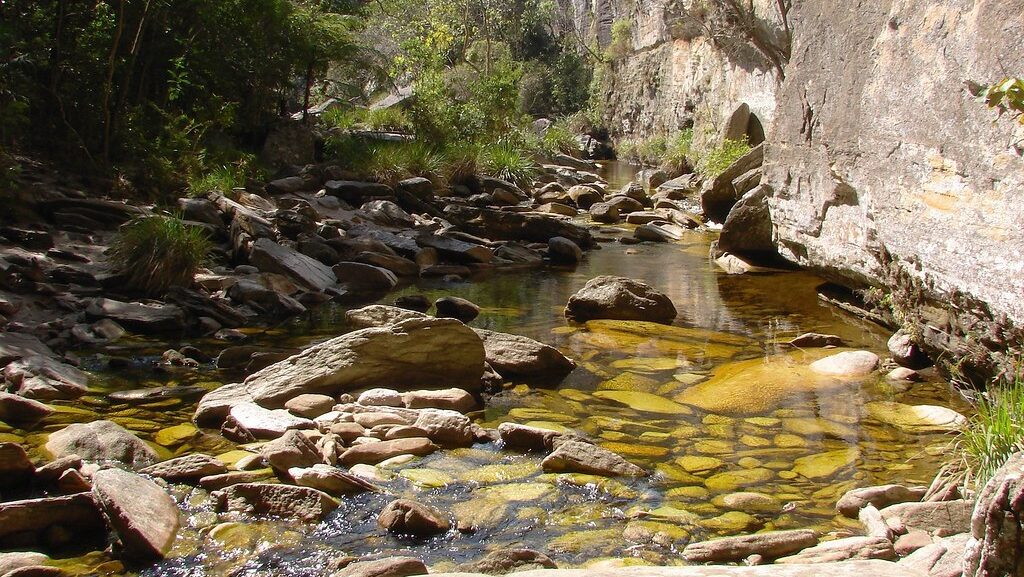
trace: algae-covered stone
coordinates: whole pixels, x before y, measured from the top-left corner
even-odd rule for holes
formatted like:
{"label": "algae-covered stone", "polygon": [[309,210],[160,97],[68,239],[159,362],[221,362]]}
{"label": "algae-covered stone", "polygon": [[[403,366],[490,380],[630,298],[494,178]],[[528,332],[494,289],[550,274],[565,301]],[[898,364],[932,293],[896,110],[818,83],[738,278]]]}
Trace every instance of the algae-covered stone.
{"label": "algae-covered stone", "polygon": [[602,447],[616,453],[633,457],[657,458],[666,456],[669,452],[668,448],[645,444],[621,442],[613,442],[605,442],[599,443]]}
{"label": "algae-covered stone", "polygon": [[680,499],[698,501],[705,501],[709,497],[710,493],[704,486],[685,486],[671,489],[666,492],[666,497],[673,499]]}
{"label": "algae-covered stone", "polygon": [[547,546],[551,551],[566,553],[579,553],[585,551],[591,554],[602,551],[620,542],[623,532],[619,529],[599,529],[601,530],[579,531],[567,533],[550,541]]}
{"label": "algae-covered stone", "polygon": [[153,440],[158,444],[167,447],[171,447],[180,445],[193,439],[200,434],[199,430],[193,425],[189,423],[184,423],[177,425],[162,429],[155,434]]}
{"label": "algae-covered stone", "polygon": [[855,464],[860,457],[860,451],[856,447],[813,455],[796,459],[793,471],[802,476],[809,479],[826,479],[834,477],[838,472]]}
{"label": "algae-covered stone", "polygon": [[849,440],[856,440],[859,436],[854,428],[832,421],[821,418],[783,418],[783,430],[804,437],[822,437]]}
{"label": "algae-covered stone", "polygon": [[399,471],[399,475],[407,479],[415,486],[421,488],[442,488],[454,482],[454,478],[449,474],[439,470],[427,468],[410,468]]}
{"label": "algae-covered stone", "polygon": [[782,433],[774,436],[772,442],[776,447],[783,448],[794,448],[805,447],[808,443],[803,437],[791,434]]}
{"label": "algae-covered stone", "polygon": [[769,469],[761,468],[745,469],[725,472],[714,475],[705,480],[705,485],[709,489],[716,492],[723,492],[734,491],[739,488],[755,485],[767,482],[775,478],[775,473]]}
{"label": "algae-covered stone", "polygon": [[470,470],[461,474],[460,479],[464,481],[481,483],[486,484],[503,482],[521,479],[527,477],[536,473],[539,467],[537,462],[522,462],[516,463],[487,465]]}
{"label": "algae-covered stone", "polygon": [[511,483],[484,487],[476,490],[476,493],[485,497],[502,500],[507,502],[534,501],[541,499],[553,493],[555,489],[552,485],[544,483]]}
{"label": "algae-covered stone", "polygon": [[674,397],[677,402],[697,407],[705,411],[732,416],[760,416],[776,408],[815,402],[821,392],[855,385],[841,379],[815,373],[807,365],[807,361],[816,357],[813,352],[797,351],[766,358],[760,358],[724,364],[716,369],[710,379],[690,387]]}
{"label": "algae-covered stone", "polygon": [[703,456],[687,456],[678,458],[674,461],[687,472],[696,473],[710,471],[718,468],[724,465],[724,461],[715,457]]}
{"label": "algae-covered stone", "polygon": [[[553,475],[553,481],[560,484],[566,484],[575,486],[592,488],[612,497],[626,499],[633,499],[637,497],[638,493],[621,482],[615,479],[596,475],[591,475],[580,473],[565,473]],[[537,478],[538,481],[546,481],[550,475],[542,475]]]}
{"label": "algae-covered stone", "polygon": [[757,519],[748,513],[740,511],[730,511],[718,516],[703,521],[703,526],[715,530],[725,533],[733,533],[742,531],[755,526],[759,523]]}
{"label": "algae-covered stone", "polygon": [[509,507],[508,501],[492,496],[475,498],[453,504],[451,508],[460,528],[477,529],[495,527],[506,520]]}
{"label": "algae-covered stone", "polygon": [[654,373],[666,371],[673,371],[683,367],[687,366],[687,363],[676,358],[670,357],[636,357],[613,361],[610,365],[614,368],[626,371],[630,371]]}
{"label": "algae-covered stone", "polygon": [[660,396],[644,392],[624,390],[602,390],[594,393],[594,397],[615,401],[638,411],[664,414],[681,415],[692,414],[692,410],[685,406]]}
{"label": "algae-covered stone", "polygon": [[659,386],[659,382],[655,379],[630,372],[624,372],[608,380],[603,382],[598,385],[599,391],[653,391]]}
{"label": "algae-covered stone", "polygon": [[710,455],[721,455],[733,453],[733,446],[731,443],[721,440],[705,440],[694,443],[694,449],[699,452]]}
{"label": "algae-covered stone", "polygon": [[867,403],[866,408],[869,415],[876,420],[909,432],[920,433],[953,431],[961,429],[967,423],[967,419],[956,411],[943,407],[928,405],[908,405],[894,402],[876,401]]}

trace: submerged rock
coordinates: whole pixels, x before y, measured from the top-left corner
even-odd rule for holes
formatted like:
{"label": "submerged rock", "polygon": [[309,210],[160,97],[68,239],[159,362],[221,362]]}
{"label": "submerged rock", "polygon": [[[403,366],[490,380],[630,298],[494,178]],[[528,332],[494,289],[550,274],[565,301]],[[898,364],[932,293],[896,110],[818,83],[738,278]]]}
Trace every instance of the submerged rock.
{"label": "submerged rock", "polygon": [[792,471],[808,479],[829,479],[835,476],[838,472],[852,466],[862,457],[858,448],[850,448],[812,455],[796,459]]}
{"label": "submerged rock", "polygon": [[967,419],[956,411],[943,407],[928,405],[908,405],[900,403],[884,401],[874,401],[864,405],[869,415],[876,420],[909,432],[921,433],[953,431],[960,429],[967,424]]}
{"label": "submerged rock", "polygon": [[554,569],[558,567],[551,558],[540,552],[528,549],[500,549],[490,552],[480,560],[458,566],[459,571],[474,573],[481,573],[489,575],[501,575],[517,571],[540,569]]}
{"label": "submerged rock", "polygon": [[870,374],[878,367],[880,360],[877,355],[869,351],[846,351],[816,361],[810,365],[811,370],[819,374],[843,377],[858,377]]}
{"label": "submerged rock", "polygon": [[424,575],[428,573],[427,568],[421,560],[411,557],[391,557],[389,558],[354,562],[333,573],[330,577],[408,577],[416,575]]}
{"label": "submerged rock", "polygon": [[172,498],[156,483],[133,473],[118,469],[106,469],[93,474],[93,494],[119,538],[126,556],[141,561],[161,559],[167,554],[175,540],[180,523],[178,507]]}
{"label": "submerged rock", "polygon": [[669,324],[677,315],[677,311],[669,298],[643,282],[623,277],[607,276],[599,276],[587,282],[585,286],[569,299],[564,311],[567,318],[577,322],[583,322],[593,319],[639,320]]}

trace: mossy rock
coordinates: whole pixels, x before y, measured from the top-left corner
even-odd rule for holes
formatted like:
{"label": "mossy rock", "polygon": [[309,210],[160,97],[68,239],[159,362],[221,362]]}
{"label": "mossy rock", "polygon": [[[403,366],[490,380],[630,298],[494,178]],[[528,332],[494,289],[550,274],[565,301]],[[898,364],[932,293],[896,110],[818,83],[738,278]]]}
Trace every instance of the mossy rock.
{"label": "mossy rock", "polygon": [[810,370],[807,365],[823,355],[802,351],[796,351],[775,356],[728,363],[718,367],[710,379],[688,388],[674,397],[675,401],[696,407],[705,411],[731,416],[761,416],[783,406],[814,402],[821,392],[844,387],[858,386],[847,381],[817,374]]}
{"label": "mossy rock", "polygon": [[816,480],[832,478],[841,471],[854,465],[861,457],[860,449],[855,448],[826,452],[796,459],[792,471],[805,478]]}
{"label": "mossy rock", "polygon": [[622,529],[605,529],[569,532],[548,542],[548,549],[558,553],[581,553],[585,551],[589,554],[602,553],[621,543]]}
{"label": "mossy rock", "polygon": [[665,535],[672,541],[676,543],[684,543],[689,541],[690,537],[690,532],[685,528],[675,524],[665,522],[644,520],[631,520],[627,524],[623,534],[627,534],[636,529],[640,529],[652,533],[660,533]]}
{"label": "mossy rock", "polygon": [[758,448],[771,446],[772,442],[769,440],[764,438],[751,435],[742,435],[739,440],[740,443],[748,447]]}
{"label": "mossy rock", "polygon": [[711,476],[704,481],[705,486],[710,490],[714,492],[730,492],[735,491],[740,488],[767,483],[776,477],[775,472],[764,468],[754,468],[728,471]]}
{"label": "mossy rock", "polygon": [[512,419],[520,422],[530,420],[536,420],[551,421],[563,423],[574,421],[575,417],[571,415],[559,414],[546,409],[530,407],[518,407],[510,410],[508,416]]}
{"label": "mossy rock", "polygon": [[577,473],[563,473],[559,474],[547,474],[537,477],[538,482],[550,482],[575,486],[593,488],[609,496],[624,499],[634,499],[640,496],[637,492],[618,480],[607,477]]}
{"label": "mossy rock", "polygon": [[712,504],[721,509],[740,511],[748,513],[763,514],[776,514],[782,511],[782,504],[779,500],[772,496],[767,494],[756,492],[738,492],[717,496],[712,500]]}
{"label": "mossy rock", "polygon": [[721,515],[703,521],[703,526],[716,531],[727,534],[741,532],[756,526],[760,523],[757,518],[747,513],[739,511],[730,511]]}
{"label": "mossy rock", "polygon": [[585,327],[591,332],[617,332],[649,338],[653,337],[684,342],[730,345],[734,347],[743,347],[752,345],[752,340],[743,336],[697,328],[692,328],[641,321],[600,319],[588,321]]}
{"label": "mossy rock", "polygon": [[671,489],[665,493],[666,498],[700,501],[706,501],[711,493],[706,488],[702,486],[695,485],[691,486],[679,487]]}
{"label": "mossy rock", "polygon": [[694,444],[694,449],[698,452],[709,455],[720,455],[731,454],[734,452],[734,448],[733,444],[726,441],[715,439],[717,440],[706,440],[700,441]]}
{"label": "mossy rock", "polygon": [[[604,381],[597,386],[600,391],[643,391],[648,392],[656,390],[659,385],[658,381],[649,377],[630,372],[624,372],[608,380]],[[594,395],[600,397],[600,394],[596,393]]]}
{"label": "mossy rock", "polygon": [[689,484],[702,484],[704,479],[686,471],[682,467],[668,463],[662,462],[655,465],[656,471],[667,479],[676,483]]}
{"label": "mossy rock", "polygon": [[666,505],[643,512],[645,517],[649,517],[655,519],[670,520],[677,523],[683,523],[691,525],[699,524],[701,520],[699,516],[688,509]]}
{"label": "mossy rock", "polygon": [[539,462],[524,461],[515,463],[488,465],[472,469],[463,473],[459,476],[462,481],[475,482],[483,484],[501,483],[526,478],[538,472],[540,468]]}
{"label": "mossy rock", "polygon": [[696,473],[705,472],[720,468],[725,464],[723,460],[714,457],[704,456],[694,456],[688,455],[676,459],[675,463],[681,467],[686,471],[692,473]]}
{"label": "mossy rock", "polygon": [[159,430],[153,437],[154,442],[165,447],[173,447],[191,441],[202,433],[191,423],[184,423]]}
{"label": "mossy rock", "polygon": [[531,420],[523,423],[528,426],[562,433],[569,433],[573,432],[573,429],[559,422],[543,420]]}
{"label": "mossy rock", "polygon": [[415,486],[422,489],[426,489],[443,488],[456,481],[450,474],[436,469],[426,468],[407,468],[398,472],[400,476],[407,479]]}
{"label": "mossy rock", "polygon": [[485,498],[501,500],[508,502],[537,501],[554,493],[555,489],[551,484],[543,483],[509,483],[479,488],[473,493]]}
{"label": "mossy rock", "polygon": [[692,414],[692,410],[685,406],[660,396],[639,391],[624,390],[620,391],[599,391],[594,393],[595,397],[613,401],[627,406],[641,412],[676,415],[687,415]]}
{"label": "mossy rock", "polygon": [[797,435],[786,433],[781,433],[774,436],[772,440],[773,445],[780,448],[799,448],[808,446],[808,441],[803,437]]}
{"label": "mossy rock", "polygon": [[454,516],[459,525],[471,527],[479,529],[496,527],[504,523],[507,518],[509,506],[508,501],[488,496],[481,498],[474,498],[467,501],[463,501],[452,504],[451,509]]}
{"label": "mossy rock", "polygon": [[603,442],[599,445],[608,450],[621,455],[644,458],[658,458],[666,456],[669,452],[668,448],[652,445],[635,443],[613,442]]}
{"label": "mossy rock", "polygon": [[866,411],[873,419],[911,433],[926,433],[955,431],[964,427],[967,423],[967,419],[959,413],[951,409],[930,405],[910,405],[893,402],[878,401],[865,404]]}
{"label": "mossy rock", "polygon": [[674,371],[689,365],[690,364],[673,357],[635,357],[633,358],[621,359],[611,363],[612,367],[618,370],[652,373],[670,371]]}
{"label": "mossy rock", "polygon": [[574,389],[562,389],[557,392],[563,397],[570,400],[580,402],[590,402],[592,399],[591,395]]}
{"label": "mossy rock", "polygon": [[785,418],[782,423],[784,431],[805,437],[845,439],[843,440],[855,439],[859,437],[857,430],[849,426],[821,418]]}

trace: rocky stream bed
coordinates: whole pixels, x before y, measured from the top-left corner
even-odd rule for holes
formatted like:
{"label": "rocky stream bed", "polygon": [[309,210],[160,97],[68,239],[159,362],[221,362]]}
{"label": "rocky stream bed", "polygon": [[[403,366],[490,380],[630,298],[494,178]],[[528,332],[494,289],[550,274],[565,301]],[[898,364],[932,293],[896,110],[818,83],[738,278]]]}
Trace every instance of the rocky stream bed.
{"label": "rocky stream bed", "polygon": [[[102,262],[81,231],[55,234],[64,245],[33,254],[31,234],[5,253],[3,313],[11,319],[0,339],[8,390],[1,400],[0,549],[42,553],[0,553],[0,575],[334,575],[397,576],[452,571],[499,573],[514,568],[588,567],[597,572],[624,566],[776,561],[764,575],[790,575],[784,564],[869,559],[902,562],[830,565],[829,574],[938,574],[960,566],[974,504],[947,487],[927,490],[969,408],[934,372],[897,368],[890,332],[820,301],[815,290],[822,281],[805,272],[764,269],[708,256],[715,236],[674,192],[650,197],[652,183],[604,182],[583,166],[549,168],[550,182],[528,196],[506,182],[460,201],[444,214],[419,181],[395,190],[320,178],[310,170],[269,183],[267,197],[182,201],[184,213],[223,237],[225,253],[252,263],[200,273],[195,287],[157,303],[136,304],[120,298],[103,272],[53,264],[72,253]],[[103,215],[51,199],[63,231]],[[46,298],[56,299],[67,315],[44,322]],[[637,208],[621,223],[616,205]],[[635,574],[676,575],[665,567]],[[356,210],[342,205],[379,196]]]}

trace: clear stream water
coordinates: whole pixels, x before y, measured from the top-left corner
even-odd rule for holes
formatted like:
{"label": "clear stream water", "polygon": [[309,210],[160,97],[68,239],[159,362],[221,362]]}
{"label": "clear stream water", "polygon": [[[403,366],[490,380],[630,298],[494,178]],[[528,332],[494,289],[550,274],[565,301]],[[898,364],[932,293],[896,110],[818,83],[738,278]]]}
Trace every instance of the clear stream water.
{"label": "clear stream water", "polygon": [[[852,486],[893,482],[928,483],[942,461],[951,436],[884,425],[869,408],[880,402],[939,405],[966,411],[944,382],[931,379],[906,390],[881,378],[818,385],[799,367],[834,351],[795,351],[780,343],[806,331],[840,335],[851,348],[872,350],[884,357],[887,332],[819,302],[814,289],[822,280],[803,271],[731,276],[717,269],[708,257],[712,234],[694,232],[678,243],[630,245],[606,241],[577,268],[493,272],[463,283],[424,279],[380,300],[387,304],[400,294],[457,295],[479,304],[483,309],[474,326],[525,335],[555,345],[580,365],[554,389],[517,385],[494,398],[476,417],[485,427],[511,421],[582,432],[654,473],[643,479],[607,479],[577,475],[545,475],[540,468],[541,455],[508,452],[493,445],[442,451],[383,472],[385,493],[343,498],[341,508],[316,527],[272,520],[234,522],[213,512],[204,491],[178,486],[173,491],[184,511],[182,532],[168,560],[140,571],[145,576],[321,576],[332,558],[396,553],[420,557],[434,570],[449,569],[499,548],[525,547],[544,551],[565,567],[612,558],[659,564],[682,563],[680,551],[690,541],[767,529],[813,528],[824,534],[856,533],[858,524],[835,515],[835,499]],[[135,359],[133,366],[99,373],[96,393],[50,417],[39,430],[0,430],[0,436],[23,439],[38,448],[46,434],[70,422],[109,417],[156,443],[167,456],[199,451],[219,455],[238,448],[215,434],[177,426],[190,421],[195,400],[169,399],[142,405],[117,404],[105,396],[110,390],[197,383],[209,388],[238,377],[205,367],[198,371],[155,372],[151,362],[165,346],[140,340],[116,354]],[[670,296],[680,313],[671,330],[617,323],[569,327],[561,314],[565,303],[587,280],[603,273],[642,279]],[[442,509],[473,531],[455,531],[425,541],[389,536],[376,526],[376,515],[387,502],[402,495]],[[300,346],[352,330],[344,324],[344,307],[331,305],[286,325],[254,334],[252,341],[270,346]],[[66,560],[67,568],[85,574],[120,574],[125,568],[100,553]],[[686,391],[712,378],[728,382],[727,392],[706,394],[710,403],[730,403],[722,409],[703,410]],[[609,173],[612,189],[633,176],[628,167]],[[627,228],[602,227],[595,232],[601,237],[630,236]],[[735,492],[756,492],[762,495],[737,506]],[[101,367],[108,352],[85,358],[87,365]]]}

